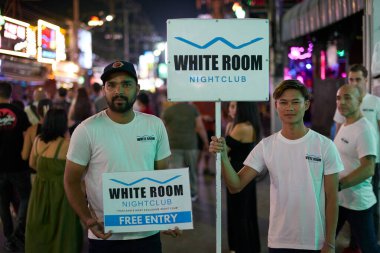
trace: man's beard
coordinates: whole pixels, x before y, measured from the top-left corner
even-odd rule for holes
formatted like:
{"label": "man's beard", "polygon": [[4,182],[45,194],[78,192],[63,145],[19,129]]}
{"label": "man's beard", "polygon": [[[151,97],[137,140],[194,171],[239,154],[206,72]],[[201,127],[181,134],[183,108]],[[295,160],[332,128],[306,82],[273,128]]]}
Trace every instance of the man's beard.
{"label": "man's beard", "polygon": [[[129,101],[128,97],[127,97],[123,95],[117,95],[111,98],[113,99],[110,102],[107,98],[107,103],[111,111],[119,113],[124,113],[132,109],[134,103],[136,99],[136,93],[135,96],[132,97],[130,101]],[[118,105],[115,101],[118,99],[122,99],[126,102],[124,104],[120,105]]]}

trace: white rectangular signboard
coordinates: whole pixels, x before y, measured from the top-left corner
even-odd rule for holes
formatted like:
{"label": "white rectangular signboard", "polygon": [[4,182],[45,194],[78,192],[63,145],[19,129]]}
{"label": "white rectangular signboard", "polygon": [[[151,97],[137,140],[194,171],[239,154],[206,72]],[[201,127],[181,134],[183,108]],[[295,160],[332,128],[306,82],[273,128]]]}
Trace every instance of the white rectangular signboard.
{"label": "white rectangular signboard", "polygon": [[269,23],[267,19],[172,19],[167,21],[167,42],[168,82],[168,99],[172,101],[265,101],[269,99]]}
{"label": "white rectangular signboard", "polygon": [[180,169],[170,169],[166,170],[133,172],[107,173],[103,173],[103,199],[105,232],[110,230],[114,233],[165,230],[172,229],[176,226],[182,229],[193,229],[192,207],[189,182],[188,168],[182,168]]}

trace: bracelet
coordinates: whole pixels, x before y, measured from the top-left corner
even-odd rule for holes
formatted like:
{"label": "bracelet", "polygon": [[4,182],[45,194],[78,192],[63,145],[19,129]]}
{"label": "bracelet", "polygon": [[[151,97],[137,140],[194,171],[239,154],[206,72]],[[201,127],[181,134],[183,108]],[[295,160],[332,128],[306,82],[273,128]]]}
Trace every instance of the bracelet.
{"label": "bracelet", "polygon": [[335,244],[327,242],[328,247],[332,249],[335,249]]}

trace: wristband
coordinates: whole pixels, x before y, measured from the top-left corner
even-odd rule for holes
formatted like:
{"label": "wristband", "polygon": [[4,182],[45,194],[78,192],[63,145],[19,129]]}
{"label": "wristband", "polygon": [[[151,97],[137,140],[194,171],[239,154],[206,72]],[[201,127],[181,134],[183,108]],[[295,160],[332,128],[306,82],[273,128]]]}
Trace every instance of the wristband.
{"label": "wristband", "polygon": [[334,249],[335,249],[335,244],[327,242],[328,243],[326,243],[329,248]]}

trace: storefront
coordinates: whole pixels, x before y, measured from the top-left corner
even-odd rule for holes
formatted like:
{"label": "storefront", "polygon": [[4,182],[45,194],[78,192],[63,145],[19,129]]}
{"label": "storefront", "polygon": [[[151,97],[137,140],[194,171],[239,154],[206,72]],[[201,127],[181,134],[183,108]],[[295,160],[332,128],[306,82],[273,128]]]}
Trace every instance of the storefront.
{"label": "storefront", "polygon": [[335,98],[337,89],[346,81],[348,66],[354,63],[363,63],[363,28],[364,0],[306,0],[301,3],[296,5],[283,16],[282,23],[282,40],[285,47],[284,57],[284,79],[297,79],[304,83],[312,93],[312,104],[309,115],[311,123],[311,127],[315,130],[327,136],[331,134],[330,130],[333,123],[333,117],[336,106]]}

